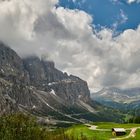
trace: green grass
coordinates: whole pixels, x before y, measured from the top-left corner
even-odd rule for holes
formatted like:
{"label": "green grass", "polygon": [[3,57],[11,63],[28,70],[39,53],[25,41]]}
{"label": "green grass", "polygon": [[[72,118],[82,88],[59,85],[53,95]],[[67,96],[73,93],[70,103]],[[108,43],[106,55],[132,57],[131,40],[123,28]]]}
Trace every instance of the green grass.
{"label": "green grass", "polygon": [[118,128],[127,128],[140,127],[140,124],[122,124],[114,123],[110,123],[106,122],[108,123],[100,122],[102,123],[94,123],[94,125],[97,125],[99,129],[105,129]]}
{"label": "green grass", "polygon": [[[66,130],[66,134],[68,134],[70,136],[74,136],[75,139],[79,138],[80,140],[80,138],[85,136],[86,138],[87,136],[88,140],[109,140],[111,138],[116,138],[114,137],[113,137],[111,132],[111,128],[115,127],[116,129],[116,127],[123,128],[131,128],[140,126],[140,124],[125,124],[109,123],[105,123],[101,122],[103,123],[95,123],[92,125],[97,125],[99,129],[110,129],[110,131],[100,131],[90,130],[87,126],[83,125],[79,125],[73,126],[69,128]],[[129,140],[140,140],[140,128],[137,132],[137,134],[135,138],[126,139]],[[131,131],[127,131],[127,134],[124,136],[127,136],[130,132]],[[124,137],[123,135],[122,137]]]}
{"label": "green grass", "polygon": [[[76,138],[80,138],[81,136],[85,136],[86,137],[90,140],[92,139],[95,140],[93,139],[97,140],[95,139],[100,140],[106,140],[106,138],[110,138],[111,136],[111,132],[102,132],[90,130],[89,129],[87,126],[81,125],[77,125],[79,126],[74,126],[70,128],[66,131],[66,135],[67,134],[71,136],[72,135]],[[103,137],[99,137],[99,135],[101,136]]]}

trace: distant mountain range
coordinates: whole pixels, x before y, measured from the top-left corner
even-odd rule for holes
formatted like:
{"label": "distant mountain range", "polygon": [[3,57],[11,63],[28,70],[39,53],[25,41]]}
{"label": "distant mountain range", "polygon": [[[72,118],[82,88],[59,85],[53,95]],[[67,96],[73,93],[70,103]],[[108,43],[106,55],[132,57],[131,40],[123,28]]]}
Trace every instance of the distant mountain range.
{"label": "distant mountain range", "polygon": [[40,120],[44,123],[51,123],[53,124],[62,122],[65,123],[83,123],[87,121],[122,121],[123,114],[117,113],[113,110],[111,108],[107,108],[103,106],[95,101],[91,100],[89,90],[86,82],[81,79],[77,77],[72,75],[68,76],[67,73],[64,73],[55,68],[54,62],[49,61],[41,59],[35,56],[33,56],[23,59],[18,56],[17,53],[2,43],[0,43],[0,101],[1,99],[0,106],[0,115],[17,112],[20,111],[34,115]]}
{"label": "distant mountain range", "polygon": [[135,88],[121,89],[113,87],[111,88],[104,88],[101,90],[95,93],[93,93],[91,94],[91,98],[97,101],[106,106],[121,110],[122,111],[124,111],[134,113],[138,115],[140,114],[139,109],[140,111],[140,88]]}

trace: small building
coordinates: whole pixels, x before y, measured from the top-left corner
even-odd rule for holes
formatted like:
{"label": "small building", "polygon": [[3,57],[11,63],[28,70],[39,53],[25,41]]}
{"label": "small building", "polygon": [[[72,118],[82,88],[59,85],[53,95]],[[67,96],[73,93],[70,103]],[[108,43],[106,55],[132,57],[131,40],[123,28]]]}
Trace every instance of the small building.
{"label": "small building", "polygon": [[122,136],[126,134],[126,130],[123,128],[112,128],[112,135],[115,136]]}

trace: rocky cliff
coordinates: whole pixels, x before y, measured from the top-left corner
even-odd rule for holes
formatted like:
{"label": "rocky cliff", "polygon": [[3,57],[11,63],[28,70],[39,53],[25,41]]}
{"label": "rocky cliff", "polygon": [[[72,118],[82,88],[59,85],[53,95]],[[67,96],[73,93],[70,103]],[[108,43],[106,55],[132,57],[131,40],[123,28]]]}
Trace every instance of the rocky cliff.
{"label": "rocky cliff", "polygon": [[48,61],[43,61],[36,57],[29,57],[31,58],[24,59],[24,64],[25,68],[28,72],[30,76],[30,78],[31,84],[39,89],[46,91],[50,91],[53,89],[58,96],[62,98],[67,102],[73,103],[80,99],[84,100],[86,103],[89,99],[90,101],[90,93],[86,82],[77,77],[70,75],[69,77],[67,74],[60,71],[55,68],[54,62]]}
{"label": "rocky cliff", "polygon": [[[0,43],[0,101],[1,99],[0,106],[0,115],[13,112],[20,111],[27,113],[30,113],[40,118],[50,118],[53,120],[76,122],[83,122],[83,119],[91,120],[95,120],[101,118],[97,114],[97,109],[101,106],[90,99],[90,93],[86,82],[81,79],[77,77],[72,75],[68,76],[67,73],[64,73],[55,68],[54,62],[42,60],[35,56],[29,57],[25,59],[21,59],[14,51],[2,43]],[[89,114],[92,118],[83,114]]]}
{"label": "rocky cliff", "polygon": [[0,108],[1,108],[0,112],[8,112],[22,109],[30,111],[39,112],[43,114],[49,114],[47,113],[53,109],[53,103],[55,107],[52,111],[59,111],[59,108],[62,112],[69,109],[64,109],[71,105],[76,105],[79,99],[87,103],[90,99],[90,95],[87,84],[86,82],[74,76],[68,76],[67,74],[60,71],[55,68],[54,62],[47,61],[41,60],[37,57],[33,56],[25,59],[21,59],[13,50],[6,46],[2,43],[0,43],[0,81],[1,79],[0,93],[1,103]]}

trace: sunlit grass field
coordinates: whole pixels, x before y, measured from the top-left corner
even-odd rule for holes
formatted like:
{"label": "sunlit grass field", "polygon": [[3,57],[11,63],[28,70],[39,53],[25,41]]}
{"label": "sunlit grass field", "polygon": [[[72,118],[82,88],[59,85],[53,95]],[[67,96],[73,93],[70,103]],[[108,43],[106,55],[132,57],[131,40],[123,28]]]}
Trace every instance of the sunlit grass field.
{"label": "sunlit grass field", "polygon": [[106,129],[119,128],[127,128],[125,129],[129,128],[140,127],[140,124],[125,124],[111,123],[107,122],[103,123],[105,122],[101,122],[99,123],[93,123],[93,125],[97,125],[99,129]]}
{"label": "sunlit grass field", "polygon": [[[123,128],[127,129],[130,128],[139,127],[140,125],[140,124],[125,124],[109,123],[105,123],[101,122],[103,123],[94,123],[92,124],[98,126],[97,129],[111,129],[108,131],[104,131],[90,130],[89,127],[88,127],[84,125],[76,125],[71,127],[67,129],[66,134],[71,135],[69,136],[74,136],[75,139],[79,138],[84,137],[88,138],[88,140],[110,140],[112,138],[122,138],[128,135],[129,135],[130,131],[131,130],[127,130],[127,134],[123,136],[119,137],[112,136],[111,128]],[[137,133],[135,138],[130,138],[125,140],[140,140],[140,128],[139,130],[138,128]]]}

